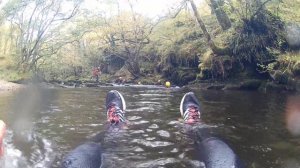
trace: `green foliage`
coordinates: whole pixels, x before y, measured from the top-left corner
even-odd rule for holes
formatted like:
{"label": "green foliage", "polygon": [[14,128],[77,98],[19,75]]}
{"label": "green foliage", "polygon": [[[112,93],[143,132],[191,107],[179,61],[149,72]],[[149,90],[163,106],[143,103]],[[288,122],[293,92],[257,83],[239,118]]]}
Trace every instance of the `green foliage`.
{"label": "green foliage", "polygon": [[300,23],[300,1],[298,0],[275,0],[271,1],[267,6],[269,10],[274,14],[280,17],[284,21],[288,23],[289,22],[295,22]]}
{"label": "green foliage", "polygon": [[236,32],[233,36],[232,41],[230,47],[236,59],[250,63],[254,64],[267,62],[271,60],[275,59],[275,55],[268,51],[275,49],[280,49],[285,42],[283,31],[284,25],[280,19],[269,12],[264,10],[263,10],[256,15],[255,15],[249,19],[245,18],[242,25],[237,27]]}
{"label": "green foliage", "polygon": [[0,69],[0,79],[8,81],[13,81],[11,82],[18,81],[30,78],[33,75],[29,72],[24,72],[26,73],[19,72],[13,69]]}
{"label": "green foliage", "polygon": [[79,3],[74,1],[73,8],[71,11],[62,9],[62,5],[68,5],[72,6],[72,2],[68,2],[63,0],[48,1],[44,0],[35,1],[29,0],[12,0],[14,1],[9,1],[3,9],[5,17],[9,24],[10,30],[9,29],[10,38],[13,42],[14,46],[11,55],[15,55],[18,62],[19,67],[22,71],[35,70],[38,64],[38,62],[41,58],[53,55],[67,42],[62,39],[63,34],[60,34],[64,21],[70,20],[75,14],[78,8]]}
{"label": "green foliage", "polygon": [[[174,18],[165,18],[159,23],[137,14],[133,11],[123,11],[118,8],[118,1],[114,0],[100,1],[114,11],[97,11],[79,10],[78,14],[71,19],[60,22],[52,23],[49,19],[53,13],[42,7],[51,1],[11,0],[3,9],[3,23],[0,28],[0,60],[3,56],[5,61],[0,62],[0,77],[10,80],[15,80],[31,76],[26,74],[18,75],[18,69],[28,69],[32,63],[36,64],[36,71],[48,80],[89,79],[91,75],[91,68],[98,66],[104,66],[108,74],[113,74],[125,65],[133,73],[141,72],[138,76],[143,76],[145,82],[149,74],[160,73],[156,76],[164,75],[165,78],[194,78],[195,69],[200,58],[200,72],[198,77],[202,79],[218,78],[223,79],[229,77],[234,70],[233,63],[252,64],[265,71],[270,72],[274,70],[286,71],[292,74],[298,74],[299,57],[294,54],[283,54],[285,42],[283,35],[284,22],[300,22],[300,0],[273,0],[267,3],[267,7],[261,6],[264,1],[254,0],[242,0],[220,1],[222,7],[230,16],[233,27],[226,31],[222,31],[214,15],[210,15],[210,10],[208,6],[200,10],[202,18],[208,31],[217,46],[224,48],[229,47],[232,52],[220,58],[210,51],[206,40],[193,15],[188,10],[183,10]],[[61,0],[53,1],[54,5],[52,11],[61,5]],[[41,35],[41,39],[37,37],[39,28],[45,30]],[[59,18],[67,14],[60,10]],[[30,23],[30,15],[22,15],[26,13],[34,14]],[[276,64],[267,64],[271,60],[275,60]],[[102,75],[105,79],[110,80],[109,76]],[[192,72],[190,77],[186,72]],[[32,10],[37,7],[36,13]],[[30,33],[33,39],[28,38]],[[43,16],[38,14],[44,12]],[[34,45],[38,40],[38,45]]]}
{"label": "green foliage", "polygon": [[[195,56],[196,58],[203,54],[208,47],[206,40],[202,32],[199,27],[190,13],[182,12],[174,19],[170,19],[163,22],[156,26],[151,35],[151,43],[145,47],[145,52],[154,51],[160,56],[160,62],[164,67],[168,64],[170,59],[170,55],[175,54],[173,61],[180,66],[195,66],[191,64],[186,63],[193,60],[197,61],[198,58],[195,60]],[[204,18],[204,20],[208,25],[207,27],[212,30],[214,30],[218,22],[210,16]]]}

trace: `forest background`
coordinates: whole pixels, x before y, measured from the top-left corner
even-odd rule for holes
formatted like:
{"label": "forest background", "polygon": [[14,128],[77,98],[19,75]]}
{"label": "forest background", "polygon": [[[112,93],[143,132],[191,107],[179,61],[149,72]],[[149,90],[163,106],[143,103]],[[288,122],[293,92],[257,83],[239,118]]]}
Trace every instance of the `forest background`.
{"label": "forest background", "polygon": [[[93,68],[100,67],[101,71],[100,81],[104,83],[120,80],[125,83],[160,84],[167,80],[176,85],[181,85],[200,83],[221,83],[240,84],[230,88],[243,87],[253,89],[280,88],[286,90],[296,90],[299,84],[300,70],[300,55],[298,50],[300,46],[300,0],[175,0],[171,3],[161,2],[158,8],[162,10],[158,13],[141,6],[142,0],[100,0],[96,1],[70,0],[11,0],[1,2],[0,27],[0,79],[21,83],[30,80],[34,77],[40,81],[49,82],[63,82],[72,81],[83,82],[90,81]],[[222,85],[214,88],[223,88],[228,86]]]}

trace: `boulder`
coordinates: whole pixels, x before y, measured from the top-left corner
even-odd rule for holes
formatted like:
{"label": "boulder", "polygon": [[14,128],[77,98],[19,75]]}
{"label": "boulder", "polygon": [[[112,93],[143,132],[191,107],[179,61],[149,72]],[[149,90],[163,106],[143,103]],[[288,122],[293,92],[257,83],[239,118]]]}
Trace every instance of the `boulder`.
{"label": "boulder", "polygon": [[298,63],[295,63],[292,69],[292,72],[294,76],[299,77],[300,77],[300,62],[296,62]]}
{"label": "boulder", "polygon": [[288,45],[293,49],[299,49],[300,47],[300,26],[298,24],[294,23],[290,23],[288,24],[287,24],[285,28],[286,38]]}

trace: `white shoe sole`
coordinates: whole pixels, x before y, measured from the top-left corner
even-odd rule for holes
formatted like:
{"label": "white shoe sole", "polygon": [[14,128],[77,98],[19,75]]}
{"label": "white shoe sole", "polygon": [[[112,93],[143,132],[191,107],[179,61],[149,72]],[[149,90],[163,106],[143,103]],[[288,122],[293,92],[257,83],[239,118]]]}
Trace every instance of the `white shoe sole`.
{"label": "white shoe sole", "polygon": [[116,91],[121,98],[122,104],[123,109],[122,110],[124,113],[126,109],[126,103],[124,98],[121,93],[116,90],[113,90],[115,93]]}
{"label": "white shoe sole", "polygon": [[186,93],[183,97],[180,104],[180,111],[182,118],[183,116],[183,112],[184,114],[183,109],[183,103],[185,98],[188,93]]}

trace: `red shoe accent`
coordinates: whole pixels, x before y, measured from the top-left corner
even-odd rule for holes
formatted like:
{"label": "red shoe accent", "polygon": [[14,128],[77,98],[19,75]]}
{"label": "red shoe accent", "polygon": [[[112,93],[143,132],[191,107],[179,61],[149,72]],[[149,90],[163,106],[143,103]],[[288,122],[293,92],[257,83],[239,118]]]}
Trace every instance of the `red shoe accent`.
{"label": "red shoe accent", "polygon": [[119,123],[120,122],[120,118],[118,114],[117,116],[116,110],[117,110],[115,106],[113,106],[109,108],[107,116],[109,122],[112,123]]}
{"label": "red shoe accent", "polygon": [[197,108],[198,107],[190,106],[185,113],[188,113],[188,117],[186,118],[185,122],[190,124],[192,123],[199,122],[200,120],[200,113]]}

